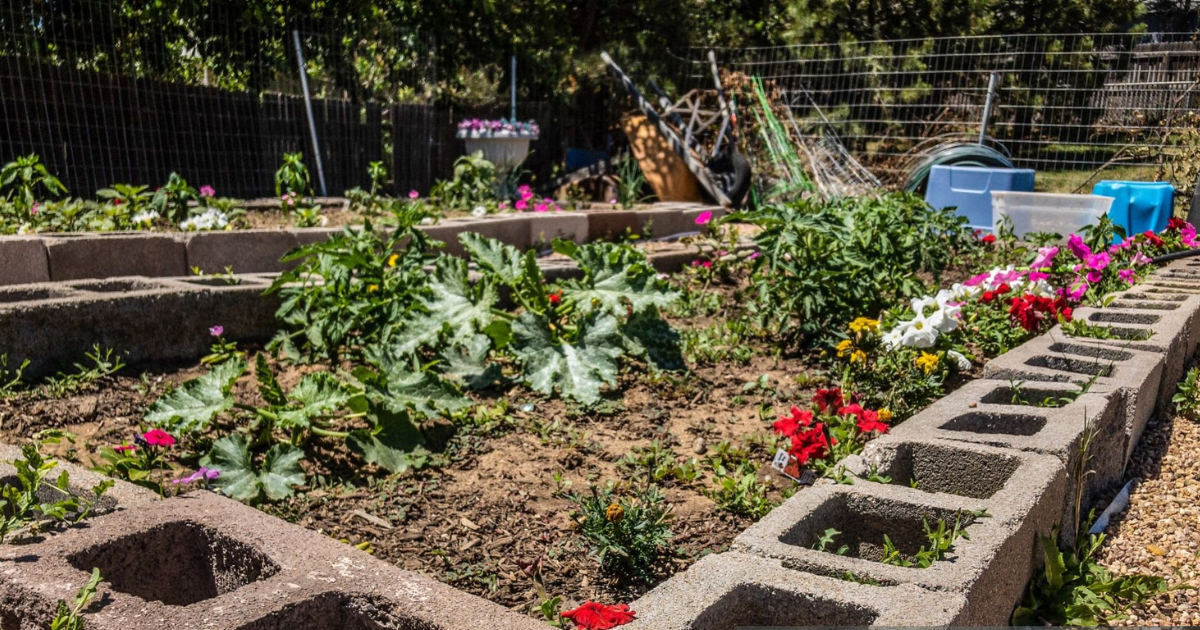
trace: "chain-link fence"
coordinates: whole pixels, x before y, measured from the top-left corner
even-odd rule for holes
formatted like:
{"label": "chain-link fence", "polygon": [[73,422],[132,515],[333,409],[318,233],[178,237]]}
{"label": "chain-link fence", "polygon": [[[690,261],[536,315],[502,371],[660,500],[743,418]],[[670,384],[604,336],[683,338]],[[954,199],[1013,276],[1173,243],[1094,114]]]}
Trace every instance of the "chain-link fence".
{"label": "chain-link fence", "polygon": [[[947,140],[978,141],[992,74],[998,75],[986,128],[986,142],[1010,154],[1015,165],[1038,169],[1039,189],[1074,191],[1101,177],[1171,177],[1180,160],[1196,152],[1189,143],[1198,139],[1191,111],[1200,104],[1200,45],[1191,33],[982,36],[718,50],[717,58],[725,69],[763,78],[782,98],[801,122],[827,118],[849,150],[886,181],[899,182],[916,157]],[[691,83],[702,84],[709,73],[702,51],[692,51],[684,65]]]}

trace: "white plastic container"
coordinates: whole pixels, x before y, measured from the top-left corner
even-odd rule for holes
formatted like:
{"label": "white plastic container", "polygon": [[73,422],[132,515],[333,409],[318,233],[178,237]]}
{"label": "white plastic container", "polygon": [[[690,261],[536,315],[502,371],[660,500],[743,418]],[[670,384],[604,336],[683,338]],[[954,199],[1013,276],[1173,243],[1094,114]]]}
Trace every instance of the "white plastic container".
{"label": "white plastic container", "polygon": [[1058,233],[1064,238],[1086,226],[1096,223],[1110,208],[1115,198],[1095,195],[1001,191],[991,191],[993,228],[997,226],[1003,216],[1009,216],[1016,237],[1021,237],[1030,232],[1041,232]]}

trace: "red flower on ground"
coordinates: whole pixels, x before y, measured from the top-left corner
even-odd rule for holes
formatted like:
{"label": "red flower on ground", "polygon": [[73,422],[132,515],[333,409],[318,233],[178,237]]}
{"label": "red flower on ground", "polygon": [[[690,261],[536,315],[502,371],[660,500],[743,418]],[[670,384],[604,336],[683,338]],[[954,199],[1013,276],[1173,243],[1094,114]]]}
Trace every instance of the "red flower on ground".
{"label": "red flower on ground", "polygon": [[143,434],[143,438],[150,446],[162,446],[166,447],[173,446],[176,442],[175,438],[161,429],[153,429]]}
{"label": "red flower on ground", "polygon": [[798,433],[802,427],[810,427],[813,416],[812,412],[792,406],[790,416],[781,416],[773,425],[774,430],[781,435],[788,437],[792,437]]}
{"label": "red flower on ground", "polygon": [[829,409],[840,409],[844,402],[842,392],[840,388],[831,388],[827,389],[818,389],[813,398],[813,402],[817,405],[821,413],[825,413]]}
{"label": "red flower on ground", "polygon": [[869,433],[873,431],[877,431],[882,434],[887,433],[890,427],[886,423],[879,420],[879,415],[876,411],[868,410],[864,410],[858,416],[857,426],[860,432],[865,433]]}
{"label": "red flower on ground", "polygon": [[982,237],[981,241],[986,244],[992,244],[996,241],[996,237],[994,233],[990,233]]}
{"label": "red flower on ground", "polygon": [[788,454],[793,455],[802,466],[810,460],[822,459],[828,456],[829,448],[829,443],[822,424],[818,423],[811,428],[791,436],[791,448]]}
{"label": "red flower on ground", "polygon": [[571,620],[579,628],[589,630],[607,630],[617,626],[626,624],[634,620],[636,613],[630,610],[628,605],[622,604],[608,606],[588,601],[574,610],[563,612],[561,616]]}
{"label": "red flower on ground", "polygon": [[561,290],[554,292],[548,296],[549,301],[552,305],[556,306],[560,304],[562,296]]}

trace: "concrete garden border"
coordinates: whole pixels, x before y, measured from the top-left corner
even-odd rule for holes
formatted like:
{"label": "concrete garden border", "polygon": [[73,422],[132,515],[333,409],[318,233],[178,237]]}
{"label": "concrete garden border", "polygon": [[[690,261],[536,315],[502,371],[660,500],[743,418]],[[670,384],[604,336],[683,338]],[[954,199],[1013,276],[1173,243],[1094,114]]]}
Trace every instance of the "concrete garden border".
{"label": "concrete garden border", "polygon": [[[1094,431],[1088,468],[1097,470],[1084,487],[1085,506],[1119,480],[1148,417],[1166,407],[1183,364],[1197,348],[1200,307],[1200,265],[1182,260],[1154,273],[1148,282],[1118,294],[1107,308],[1077,310],[1086,321],[1144,332],[1135,339],[1074,339],[1058,327],[995,359],[984,374],[924,410],[843,463],[856,480],[850,487],[824,482],[798,493],[736,539],[734,551],[708,556],[630,604],[639,615],[629,630],[724,630],[756,624],[909,626],[914,625],[1005,624],[1040,560],[1033,540],[1060,522],[1070,532],[1076,498],[1072,472],[1081,463],[1080,436]],[[70,598],[92,564],[104,564],[113,579],[102,586],[104,606],[87,617],[91,627],[134,630],[164,627],[307,630],[337,621],[351,628],[474,629],[483,618],[491,628],[541,628],[540,622],[375,559],[344,544],[215,495],[199,492],[158,502],[120,482],[115,513],[97,516],[84,526],[28,544],[0,546],[0,630],[45,628],[55,600]],[[266,279],[252,275],[253,283],[241,289],[165,280],[150,290],[145,279],[110,280],[129,289],[121,298],[97,296],[104,283],[21,286],[25,299],[0,307],[0,330],[18,314],[49,307],[57,315],[29,325],[28,334],[53,335],[46,327],[74,328],[74,314],[104,300],[129,306],[102,306],[129,318],[154,316],[156,302],[167,312],[222,300],[209,294],[255,294]],[[875,535],[894,531],[898,544],[909,545],[922,516],[944,516],[982,508],[990,515],[969,526],[970,540],[958,540],[951,555],[927,569],[893,567],[871,560]],[[856,551],[845,556],[811,549],[812,537],[829,526],[849,532]],[[187,553],[176,565],[153,564],[144,549],[183,548]],[[1095,376],[1091,389],[1056,408],[1017,403],[1078,394],[1078,382]],[[866,480],[873,471],[893,476],[891,485]],[[174,591],[186,588],[198,589],[186,597]],[[1026,381],[1017,393],[1012,378]],[[902,485],[915,477],[917,489]],[[247,330],[259,320],[246,317]]]}

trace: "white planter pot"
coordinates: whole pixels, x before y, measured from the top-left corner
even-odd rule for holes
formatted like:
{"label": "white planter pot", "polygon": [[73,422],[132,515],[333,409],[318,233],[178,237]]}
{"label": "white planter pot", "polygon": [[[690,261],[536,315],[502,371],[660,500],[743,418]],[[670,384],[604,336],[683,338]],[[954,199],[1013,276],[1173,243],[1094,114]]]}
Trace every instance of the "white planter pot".
{"label": "white planter pot", "polygon": [[482,152],[484,158],[493,163],[499,170],[510,170],[520,165],[528,155],[530,142],[537,137],[528,133],[498,131],[500,132],[460,130],[456,136],[465,140],[467,154]]}

